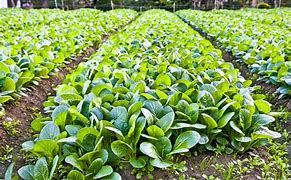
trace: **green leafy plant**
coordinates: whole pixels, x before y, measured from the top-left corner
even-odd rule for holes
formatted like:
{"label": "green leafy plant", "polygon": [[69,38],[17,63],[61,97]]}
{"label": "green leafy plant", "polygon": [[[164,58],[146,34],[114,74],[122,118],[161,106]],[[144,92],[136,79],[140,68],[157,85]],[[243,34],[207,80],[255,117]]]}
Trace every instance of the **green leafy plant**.
{"label": "green leafy plant", "polygon": [[173,14],[165,11],[153,10],[144,13],[125,29],[111,37],[87,62],[81,63],[73,73],[67,76],[62,85],[56,87],[56,95],[48,98],[44,105],[44,109],[50,117],[38,117],[32,123],[32,128],[39,133],[33,141],[23,143],[24,150],[31,152],[40,159],[45,158],[50,168],[54,159],[58,154],[62,172],[55,171],[62,178],[93,179],[103,178],[120,179],[119,175],[112,170],[116,166],[127,162],[133,167],[142,171],[152,171],[154,167],[166,169],[176,169],[179,163],[174,161],[174,156],[184,154],[192,151],[199,147],[214,151],[219,148],[230,153],[235,152],[243,152],[266,143],[268,139],[277,138],[281,135],[268,129],[266,125],[276,120],[270,115],[270,104],[264,100],[264,96],[256,94],[256,88],[250,86],[251,82],[242,79],[232,64],[223,61],[220,51],[215,48],[195,31]]}
{"label": "green leafy plant", "polygon": [[67,11],[51,10],[32,10],[28,12],[23,10],[12,11],[0,10],[4,12],[1,21],[1,36],[8,37],[0,39],[0,105],[14,98],[16,93],[22,94],[23,87],[27,86],[30,83],[35,83],[42,78],[47,78],[51,72],[68,63],[68,59],[73,55],[83,51],[86,48],[102,41],[102,35],[106,35],[114,29],[116,29],[127,23],[137,15],[136,11],[128,10],[115,10],[103,13],[97,10],[83,10]]}
{"label": "green leafy plant", "polygon": [[7,134],[13,135],[17,135],[19,133],[19,129],[18,131],[17,127],[21,122],[19,120],[15,120],[13,119],[11,120],[3,121],[2,124],[3,128],[9,133]]}
{"label": "green leafy plant", "polygon": [[[279,93],[281,97],[286,96],[290,96],[291,92],[290,75],[290,45],[289,47],[290,41],[288,26],[288,21],[290,14],[288,9],[273,10],[269,11],[247,9],[240,11],[217,11],[207,12],[187,10],[178,11],[177,15],[205,33],[211,38],[218,42],[224,49],[232,54],[236,60],[245,63],[250,69],[250,73],[257,73],[259,76],[259,80],[274,84],[278,86],[277,93]],[[265,3],[261,5],[269,5]]]}
{"label": "green leafy plant", "polygon": [[1,163],[5,163],[7,161],[11,161],[12,157],[13,157],[12,153],[13,151],[13,147],[8,146],[10,145],[5,145],[7,146],[1,148],[1,150],[0,159]]}

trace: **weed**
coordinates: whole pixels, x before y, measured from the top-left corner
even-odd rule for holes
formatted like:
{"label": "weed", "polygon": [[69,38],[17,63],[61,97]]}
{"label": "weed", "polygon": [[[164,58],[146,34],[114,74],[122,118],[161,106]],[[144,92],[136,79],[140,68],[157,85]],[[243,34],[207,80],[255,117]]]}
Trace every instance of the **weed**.
{"label": "weed", "polygon": [[16,127],[20,124],[20,121],[19,120],[15,120],[11,119],[12,120],[3,121],[2,124],[3,127],[9,135],[17,135],[19,132]]}
{"label": "weed", "polygon": [[0,107],[0,118],[2,118],[5,114],[5,110],[1,105]]}
{"label": "weed", "polygon": [[4,146],[6,147],[0,147],[0,162],[3,163],[7,161],[10,161],[12,158],[12,154],[13,148],[8,145]]}

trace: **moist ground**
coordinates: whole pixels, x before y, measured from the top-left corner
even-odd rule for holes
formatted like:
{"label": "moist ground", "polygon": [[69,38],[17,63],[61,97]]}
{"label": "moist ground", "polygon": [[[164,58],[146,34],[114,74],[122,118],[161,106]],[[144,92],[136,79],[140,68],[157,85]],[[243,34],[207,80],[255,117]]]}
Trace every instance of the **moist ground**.
{"label": "moist ground", "polygon": [[[264,148],[248,152],[243,155],[236,155],[238,156],[230,155],[216,155],[212,153],[207,152],[203,153],[199,153],[198,156],[193,155],[189,156],[179,156],[175,158],[176,162],[185,161],[187,169],[185,172],[181,172],[173,170],[169,170],[155,169],[152,173],[153,179],[158,180],[177,180],[183,177],[186,179],[191,179],[189,178],[200,180],[205,180],[204,175],[209,176],[213,175],[214,177],[218,177],[221,179],[223,179],[221,172],[217,171],[214,166],[215,164],[226,165],[230,163],[234,163],[238,160],[242,160],[248,157],[252,154],[253,155],[258,155],[268,163],[268,155]],[[119,172],[123,179],[130,180],[135,180],[136,176],[131,173],[133,168],[128,164],[121,170]],[[261,170],[257,168],[253,168],[250,172],[243,174],[243,179],[248,180],[256,180],[262,174]],[[151,179],[145,174],[141,179]]]}

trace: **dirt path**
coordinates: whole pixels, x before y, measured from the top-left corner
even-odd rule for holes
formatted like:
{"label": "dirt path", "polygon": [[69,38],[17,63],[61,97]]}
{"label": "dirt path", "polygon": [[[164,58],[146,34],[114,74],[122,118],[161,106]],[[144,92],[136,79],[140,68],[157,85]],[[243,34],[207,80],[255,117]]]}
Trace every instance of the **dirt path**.
{"label": "dirt path", "polygon": [[[179,155],[174,158],[174,161],[177,163],[185,161],[185,166],[186,168],[184,172],[181,172],[182,169],[177,168],[176,170],[170,169],[165,170],[156,168],[152,173],[153,179],[158,180],[171,180],[188,179],[205,180],[206,178],[202,176],[213,176],[221,178],[219,179],[224,179],[223,174],[223,170],[219,171],[215,167],[215,165],[220,165],[226,167],[230,165],[228,164],[234,163],[238,160],[242,161],[246,158],[252,156],[258,156],[265,161],[268,162],[268,157],[266,154],[267,152],[263,149],[259,149],[243,154],[245,155],[217,155],[213,153],[207,152],[199,153],[198,157],[193,154],[190,156],[183,156]],[[118,171],[124,179],[129,180],[133,180],[137,179],[135,175],[131,173],[133,168],[128,164],[121,170]],[[257,167],[250,170],[249,172],[241,174],[245,180],[256,180],[258,176],[263,172]],[[146,173],[144,173],[142,179],[146,180],[150,179]],[[240,179],[238,178],[231,177],[234,179]],[[246,162],[244,165],[248,165]]]}

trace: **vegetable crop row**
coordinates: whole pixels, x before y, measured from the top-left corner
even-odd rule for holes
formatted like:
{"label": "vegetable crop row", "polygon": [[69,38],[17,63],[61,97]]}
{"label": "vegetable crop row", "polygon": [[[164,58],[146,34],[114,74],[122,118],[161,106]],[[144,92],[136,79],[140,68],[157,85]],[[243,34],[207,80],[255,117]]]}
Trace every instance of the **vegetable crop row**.
{"label": "vegetable crop row", "polygon": [[137,13],[131,10],[117,10],[101,13],[103,12],[92,10],[61,11],[59,10],[33,10],[29,11],[19,10],[0,10],[7,13],[0,16],[0,95],[0,105],[18,95],[13,92],[19,92],[23,86],[34,81],[43,78],[48,78],[49,73],[54,71],[65,63],[67,58],[75,54],[92,45],[100,43],[103,35],[108,33],[113,30],[124,25],[135,17]]}
{"label": "vegetable crop row", "polygon": [[[266,15],[265,13],[248,10],[237,11],[215,11],[207,12],[184,10],[177,12],[178,15],[193,25],[199,28],[220,43],[222,47],[233,54],[236,59],[248,65],[252,73],[257,73],[262,80],[279,86],[277,92],[282,96],[291,96],[291,40],[290,23],[291,15],[289,9],[284,10],[271,11],[272,15]],[[277,24],[275,20],[277,16],[280,16],[282,21]],[[274,16],[272,21],[270,21],[269,16]],[[253,20],[256,16],[258,20]],[[251,16],[254,18],[249,18]]]}
{"label": "vegetable crop row", "polygon": [[290,26],[291,21],[290,16],[290,9],[286,8],[274,9],[265,10],[267,9],[255,9],[251,8],[249,9],[244,9],[239,11],[225,10],[221,10],[215,11],[215,13],[228,16],[235,17],[243,18],[245,22],[250,20],[259,23],[264,24],[271,25],[276,28],[286,27]]}
{"label": "vegetable crop row", "polygon": [[35,140],[25,142],[23,146],[24,150],[31,152],[39,158],[35,165],[27,165],[18,170],[19,175],[24,179],[50,179],[57,174],[59,178],[78,179],[121,179],[120,175],[113,171],[113,167],[128,161],[135,169],[169,168],[174,166],[173,155],[206,149],[212,151],[219,149],[226,153],[243,152],[252,147],[257,147],[266,144],[269,138],[275,138],[281,135],[264,127],[275,120],[272,115],[269,103],[264,100],[264,95],[253,93],[256,89],[249,86],[250,82],[243,79],[231,63],[224,62],[220,51],[172,13],[160,10],[151,10],[144,13],[124,30],[110,37],[109,41],[101,46],[99,51],[91,57],[89,61],[80,64],[76,71],[68,76],[62,85],[58,86],[55,96],[50,97],[44,104],[46,112],[51,115],[46,118],[37,118],[32,123],[32,128],[40,133]]}
{"label": "vegetable crop row", "polygon": [[13,33],[9,35],[14,37],[19,36],[19,34],[14,32],[14,31],[26,29],[26,28],[31,29],[35,26],[39,26],[41,25],[46,26],[51,24],[49,23],[54,23],[54,21],[59,21],[64,19],[68,19],[63,23],[70,22],[72,18],[81,18],[77,16],[83,15],[81,14],[86,15],[86,11],[90,11],[90,13],[97,15],[97,14],[102,13],[102,11],[89,9],[79,9],[76,14],[71,12],[73,11],[64,11],[56,9],[53,10],[49,9],[43,9],[24,11],[21,9],[1,9],[0,14],[0,24],[1,22],[0,30],[1,32],[8,31],[12,32]]}

